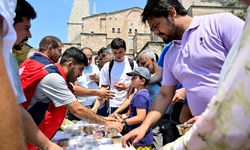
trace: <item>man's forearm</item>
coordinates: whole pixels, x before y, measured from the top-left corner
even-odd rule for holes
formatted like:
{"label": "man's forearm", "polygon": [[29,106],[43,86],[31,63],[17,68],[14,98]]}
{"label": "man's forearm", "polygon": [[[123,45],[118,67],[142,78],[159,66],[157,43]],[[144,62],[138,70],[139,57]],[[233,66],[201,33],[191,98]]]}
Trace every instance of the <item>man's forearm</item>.
{"label": "man's forearm", "polygon": [[82,105],[77,101],[76,101],[72,102],[72,103],[68,105],[68,109],[72,112],[71,113],[81,119],[91,121],[89,122],[100,124],[105,124],[106,122],[106,120],[100,116],[96,114],[86,107]]}
{"label": "man's forearm", "polygon": [[31,143],[40,148],[46,147],[45,146],[46,144],[47,146],[50,141],[39,129],[28,112],[20,105],[19,106],[22,118],[24,132],[27,142]]}
{"label": "man's forearm", "polygon": [[0,108],[1,119],[0,128],[0,134],[1,132],[0,141],[0,149],[7,149],[11,150],[18,149],[25,149],[24,139],[22,129],[21,121],[17,105],[16,98],[13,91],[12,87],[6,72],[7,72],[4,61],[3,52],[4,54],[3,47],[3,35],[4,37],[3,28],[3,19],[1,15],[0,16],[0,85],[2,85],[0,92],[1,97],[0,102],[1,103]]}
{"label": "man's forearm", "polygon": [[98,96],[98,89],[90,89],[78,86],[74,86],[74,89],[73,90],[75,95],[78,96]]}
{"label": "man's forearm", "polygon": [[129,105],[131,100],[130,97],[126,99],[125,100],[120,106],[117,110],[115,110],[114,114],[116,114],[120,113],[126,109]]}
{"label": "man's forearm", "polygon": [[91,108],[92,112],[93,110],[96,114],[101,104],[101,99],[100,101],[99,97],[97,97],[94,103],[94,106]]}
{"label": "man's forearm", "polygon": [[161,117],[163,115],[170,104],[175,92],[176,86],[171,86],[173,87],[161,87],[160,91],[158,95],[155,99],[152,106],[151,110],[147,115],[145,119],[142,124],[142,126],[144,126],[146,128],[152,127]]}
{"label": "man's forearm", "polygon": [[155,73],[151,78],[149,82],[149,84],[158,83],[156,82],[161,82],[162,78],[162,71],[163,73],[162,68],[158,67],[158,68]]}

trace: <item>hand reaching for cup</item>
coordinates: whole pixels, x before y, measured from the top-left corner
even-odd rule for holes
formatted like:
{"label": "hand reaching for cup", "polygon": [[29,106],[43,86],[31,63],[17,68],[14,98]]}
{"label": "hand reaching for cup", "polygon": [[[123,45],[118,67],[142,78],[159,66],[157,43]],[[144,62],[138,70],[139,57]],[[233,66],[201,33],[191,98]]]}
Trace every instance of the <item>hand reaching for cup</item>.
{"label": "hand reaching for cup", "polygon": [[89,75],[89,79],[94,81],[98,83],[99,81],[99,76],[96,74],[92,74],[94,75]]}
{"label": "hand reaching for cup", "polygon": [[112,92],[109,90],[105,88],[100,88],[98,92],[98,96],[102,99],[110,99],[114,97],[114,92]]}
{"label": "hand reaching for cup", "polygon": [[126,84],[122,82],[118,82],[114,84],[114,88],[115,88],[119,91],[126,90],[128,88]]}

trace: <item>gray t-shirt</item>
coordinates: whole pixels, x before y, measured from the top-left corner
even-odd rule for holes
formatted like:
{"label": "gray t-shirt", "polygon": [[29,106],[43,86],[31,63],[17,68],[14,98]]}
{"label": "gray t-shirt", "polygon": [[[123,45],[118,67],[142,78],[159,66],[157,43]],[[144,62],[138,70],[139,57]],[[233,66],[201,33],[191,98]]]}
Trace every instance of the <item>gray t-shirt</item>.
{"label": "gray t-shirt", "polygon": [[43,78],[38,85],[34,95],[32,99],[31,106],[30,104],[29,108],[31,107],[38,102],[47,103],[51,101],[53,102],[56,107],[57,107],[69,104],[77,100],[73,93],[68,89],[66,82],[63,78],[62,76],[57,73],[50,73]]}

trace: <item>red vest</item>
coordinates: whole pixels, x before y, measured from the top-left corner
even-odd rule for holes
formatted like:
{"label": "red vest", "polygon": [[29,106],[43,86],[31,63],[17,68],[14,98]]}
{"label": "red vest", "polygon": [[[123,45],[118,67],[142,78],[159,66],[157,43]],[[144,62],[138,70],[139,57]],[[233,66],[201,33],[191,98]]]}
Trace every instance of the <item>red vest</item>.
{"label": "red vest", "polygon": [[[55,64],[45,56],[43,54],[39,53],[35,53],[31,58],[24,61],[19,68],[20,76],[21,81],[23,90],[27,100],[23,105],[25,109],[28,109],[31,102],[37,86],[38,84],[47,74],[52,73],[57,73],[61,75],[65,80],[66,82],[66,76],[62,68],[59,64]],[[48,109],[43,119],[42,117],[42,122],[39,123],[39,129],[50,139],[52,138],[57,131],[61,125],[65,117],[67,108],[65,106],[55,107],[53,103],[51,101],[48,105]],[[72,90],[72,85],[68,84],[69,89]],[[33,149],[34,147],[33,148],[29,147],[29,149]],[[34,120],[34,118],[31,113],[32,118],[33,117]]]}

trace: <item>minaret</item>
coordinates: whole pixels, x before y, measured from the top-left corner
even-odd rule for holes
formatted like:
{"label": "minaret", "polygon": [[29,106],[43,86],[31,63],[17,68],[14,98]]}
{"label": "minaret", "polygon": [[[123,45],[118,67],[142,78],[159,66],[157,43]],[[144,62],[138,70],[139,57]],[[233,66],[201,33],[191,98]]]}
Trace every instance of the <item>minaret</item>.
{"label": "minaret", "polygon": [[71,12],[68,23],[68,38],[67,42],[69,43],[76,44],[80,44],[81,42],[82,23],[82,18],[85,17],[90,16],[89,4],[89,0],[74,0],[73,5],[71,11]]}
{"label": "minaret", "polygon": [[96,13],[96,0],[94,0],[93,7],[93,14],[91,15],[95,15]]}

